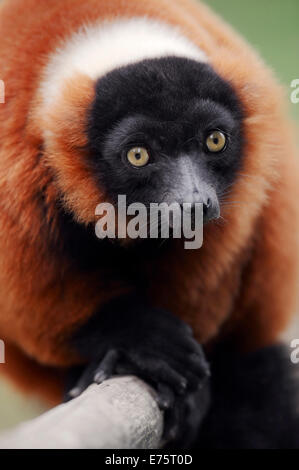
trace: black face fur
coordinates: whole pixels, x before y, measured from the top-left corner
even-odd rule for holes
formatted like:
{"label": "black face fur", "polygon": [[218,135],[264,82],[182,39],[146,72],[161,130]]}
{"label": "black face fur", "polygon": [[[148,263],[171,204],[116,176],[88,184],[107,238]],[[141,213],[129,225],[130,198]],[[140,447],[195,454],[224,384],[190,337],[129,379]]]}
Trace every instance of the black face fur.
{"label": "black face fur", "polygon": [[[98,81],[96,87],[96,97],[90,111],[88,132],[92,165],[100,187],[105,189],[110,200],[115,203],[119,194],[127,195],[127,203],[140,202],[145,204],[167,202],[200,202],[210,205],[210,219],[219,214],[219,200],[235,179],[242,157],[242,110],[236,95],[231,86],[217,75],[209,65],[182,58],[168,57],[159,59],[147,60],[112,71]],[[220,130],[225,134],[227,144],[221,153],[210,153],[206,146],[206,138],[213,130]],[[128,150],[135,147],[145,147],[150,155],[149,163],[143,167],[134,167],[128,162],[127,155]]]}

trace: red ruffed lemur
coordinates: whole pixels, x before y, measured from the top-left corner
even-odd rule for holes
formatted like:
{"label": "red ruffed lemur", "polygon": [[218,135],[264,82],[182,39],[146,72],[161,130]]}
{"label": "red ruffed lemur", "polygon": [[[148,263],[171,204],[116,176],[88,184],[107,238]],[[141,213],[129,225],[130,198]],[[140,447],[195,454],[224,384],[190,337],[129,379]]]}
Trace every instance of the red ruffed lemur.
{"label": "red ruffed lemur", "polygon": [[[278,448],[299,446],[298,386],[287,351],[278,341],[295,307],[299,249],[298,167],[292,127],[287,120],[283,92],[267,68],[247,44],[203,4],[186,0],[3,0],[0,9],[0,78],[5,82],[5,104],[0,104],[0,336],[6,343],[6,364],[0,368],[25,390],[44,395],[53,403],[77,396],[92,382],[99,383],[114,374],[134,373],[156,387],[160,406],[165,410],[165,441],[173,446]],[[103,201],[115,204],[119,194],[126,195],[128,203],[175,202],[202,203],[204,215],[204,243],[199,250],[185,250],[183,240],[99,240],[95,234],[95,207]]]}

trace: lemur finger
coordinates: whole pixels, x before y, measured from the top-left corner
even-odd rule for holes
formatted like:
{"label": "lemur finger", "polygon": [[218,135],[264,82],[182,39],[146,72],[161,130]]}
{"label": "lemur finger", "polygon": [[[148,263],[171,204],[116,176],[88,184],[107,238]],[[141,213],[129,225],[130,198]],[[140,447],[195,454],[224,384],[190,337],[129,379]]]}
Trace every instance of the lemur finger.
{"label": "lemur finger", "polygon": [[168,362],[171,362],[175,369],[179,368],[180,371],[185,375],[190,373],[193,376],[201,379],[209,375],[209,365],[204,357],[205,356],[201,357],[197,354],[193,352],[186,353],[186,351],[177,348],[169,347],[164,347],[162,351],[160,351],[160,356]]}
{"label": "lemur finger", "polygon": [[95,383],[99,384],[101,383],[110,377],[113,373],[115,369],[117,361],[119,357],[119,352],[115,349],[110,349],[106,354],[100,364],[94,371],[93,379]]}
{"label": "lemur finger", "polygon": [[[159,357],[165,360],[166,362],[171,364],[173,368],[185,376],[191,375],[193,381],[197,379],[202,379],[210,375],[210,370],[209,365],[202,350],[200,344],[196,353],[194,347],[191,349],[189,341],[187,344],[188,348],[180,344],[161,340],[159,346],[155,349],[159,351]],[[153,355],[151,352],[152,346],[145,344],[140,352],[142,355],[146,356]],[[192,341],[191,346],[194,345]]]}
{"label": "lemur finger", "polygon": [[200,365],[192,365],[191,360],[185,360],[185,361],[175,358],[168,358],[167,361],[171,367],[184,377],[187,381],[187,390],[192,391],[190,390],[196,391],[207,379],[208,381],[208,376],[203,374],[202,370]]}
{"label": "lemur finger", "polygon": [[92,362],[85,370],[81,376],[75,387],[72,388],[68,393],[68,394],[71,398],[75,398],[81,394],[93,381],[94,370],[96,366],[95,362]]}
{"label": "lemur finger", "polygon": [[180,410],[178,406],[174,405],[169,412],[167,409],[165,413],[165,418],[164,423],[165,421],[163,436],[163,440],[166,444],[173,441],[177,438],[179,432],[180,418]]}
{"label": "lemur finger", "polygon": [[[188,334],[182,335],[172,336],[166,331],[161,331],[159,337],[157,337],[155,342],[159,348],[159,351],[164,351],[168,353],[174,351],[175,355],[179,351],[181,351],[181,354],[185,354],[197,356],[199,360],[203,366],[203,371],[206,371],[207,362],[205,356],[202,346],[198,342],[192,335]],[[160,340],[164,337],[164,341]],[[168,338],[172,338],[169,342]]]}
{"label": "lemur finger", "polygon": [[210,367],[208,362],[206,359],[205,354],[203,350],[201,345],[195,340],[195,338],[190,337],[185,340],[186,349],[187,348],[190,352],[190,357],[194,356],[193,357],[193,363],[197,363],[198,367],[201,372],[203,376],[210,376]]}
{"label": "lemur finger", "polygon": [[173,407],[175,400],[175,396],[172,390],[168,386],[163,383],[159,383],[157,387],[157,402],[159,406],[162,410],[167,410]]}
{"label": "lemur finger", "polygon": [[155,357],[150,357],[141,355],[137,353],[130,353],[129,358],[137,367],[140,373],[147,378],[155,383],[158,383],[162,382],[174,388],[177,394],[182,394],[186,389],[187,385],[187,381],[185,377],[180,374],[169,365],[165,360]]}

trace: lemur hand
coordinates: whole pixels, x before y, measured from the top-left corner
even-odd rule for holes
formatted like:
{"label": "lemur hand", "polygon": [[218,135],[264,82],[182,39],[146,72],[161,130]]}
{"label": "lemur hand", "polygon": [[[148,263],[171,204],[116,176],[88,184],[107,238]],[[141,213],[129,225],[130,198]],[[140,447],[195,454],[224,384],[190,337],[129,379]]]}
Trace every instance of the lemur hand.
{"label": "lemur hand", "polygon": [[158,403],[165,412],[165,421],[164,440],[181,447],[188,447],[195,438],[201,422],[207,410],[209,402],[209,367],[201,347],[193,337],[191,328],[178,318],[167,311],[148,306],[141,298],[134,296],[127,296],[114,300],[108,304],[83,327],[74,339],[74,344],[82,356],[90,362],[68,395],[69,399],[79,395],[92,383],[100,383],[112,376],[118,374],[130,374],[135,375],[143,379],[155,388],[158,394]]}

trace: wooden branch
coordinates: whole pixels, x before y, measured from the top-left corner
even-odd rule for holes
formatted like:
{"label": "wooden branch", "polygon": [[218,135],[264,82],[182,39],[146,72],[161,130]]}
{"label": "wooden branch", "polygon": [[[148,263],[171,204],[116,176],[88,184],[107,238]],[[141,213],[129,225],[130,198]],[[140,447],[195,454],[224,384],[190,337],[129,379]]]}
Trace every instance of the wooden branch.
{"label": "wooden branch", "polygon": [[153,390],[140,380],[132,376],[124,376],[110,379],[99,385],[92,385],[79,397],[67,403],[60,405],[37,418],[23,424],[14,429],[0,436],[0,449],[117,449],[159,448],[163,427],[163,416],[157,405]]}

